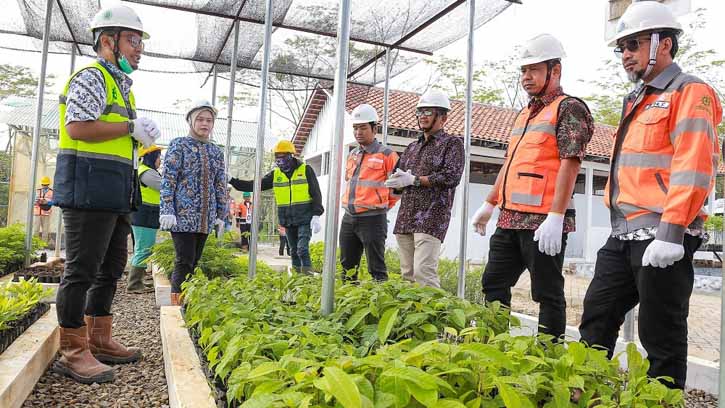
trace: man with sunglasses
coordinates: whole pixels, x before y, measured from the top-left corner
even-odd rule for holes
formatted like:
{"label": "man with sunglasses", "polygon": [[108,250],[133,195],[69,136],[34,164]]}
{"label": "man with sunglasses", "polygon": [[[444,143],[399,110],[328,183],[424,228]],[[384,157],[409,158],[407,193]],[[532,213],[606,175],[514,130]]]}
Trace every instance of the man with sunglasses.
{"label": "man with sunglasses", "polygon": [[627,313],[639,303],[639,338],[648,355],[650,377],[667,376],[674,380],[665,384],[674,388],[685,388],[687,366],[687,321],[690,296],[693,288],[693,255],[706,237],[703,227],[705,216],[703,205],[713,186],[719,161],[719,149],[716,128],[722,117],[722,109],[717,96],[711,87],[696,77],[683,73],[673,59],[676,55],[681,27],[667,6],[653,1],[642,1],[631,4],[619,21],[616,32],[609,45],[613,46],[629,79],[638,85],[625,99],[622,118],[616,134],[610,164],[610,175],[605,192],[605,204],[609,207],[612,230],[610,237],[598,253],[594,277],[586,293],[580,332],[585,343],[606,347],[611,358],[620,327]]}
{"label": "man with sunglasses", "polygon": [[527,41],[520,54],[521,85],[530,97],[529,104],[519,114],[515,120],[504,164],[488,197],[473,217],[473,226],[479,234],[484,235],[495,206],[501,207],[495,232],[490,239],[488,260],[482,279],[482,289],[487,302],[498,301],[507,306],[511,305],[511,290],[525,269],[530,273],[532,298],[540,305],[539,319],[540,331],[558,339],[564,334],[566,319],[566,305],[562,269],[568,233],[575,231],[575,213],[572,198],[577,176],[586,153],[586,147],[593,133],[593,120],[588,108],[582,100],[565,94],[560,84],[562,70],[561,59],[566,56],[561,43],[550,34],[541,34]]}
{"label": "man with sunglasses", "polygon": [[417,140],[408,145],[400,157],[396,171],[384,184],[388,187],[393,188],[402,193],[401,202],[394,230],[400,251],[401,276],[406,280],[416,282],[423,286],[440,287],[440,282],[437,270],[441,244],[445,237],[449,225],[456,186],[460,181],[465,161],[463,140],[459,137],[449,135],[443,128],[447,120],[450,109],[450,100],[441,90],[433,89],[423,94],[420,98],[416,108],[417,123],[423,133]]}
{"label": "man with sunglasses", "polygon": [[91,26],[97,60],[73,74],[67,82],[60,99],[60,134],[55,179],[55,202],[62,208],[67,242],[65,272],[57,293],[57,312],[60,329],[60,358],[53,366],[54,371],[85,384],[108,382],[114,380],[114,369],[104,364],[129,363],[141,359],[141,349],[133,347],[127,348],[111,337],[113,322],[111,310],[117,282],[124,270],[127,259],[127,237],[131,231],[130,214],[142,202],[136,169],[138,148],[151,146],[160,133],[152,119],[136,117],[134,96],[131,90],[132,81],[127,75],[137,68],[143,48],[142,40],[148,37],[138,16],[130,7],[119,5],[101,10],[94,18]]}

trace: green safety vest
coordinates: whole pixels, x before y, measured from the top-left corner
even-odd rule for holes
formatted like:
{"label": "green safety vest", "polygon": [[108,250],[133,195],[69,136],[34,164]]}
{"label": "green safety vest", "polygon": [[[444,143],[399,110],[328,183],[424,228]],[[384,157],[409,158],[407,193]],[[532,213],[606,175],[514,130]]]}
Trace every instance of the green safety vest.
{"label": "green safety vest", "polygon": [[273,186],[277,207],[286,207],[304,204],[308,204],[312,202],[312,198],[309,193],[308,183],[306,177],[306,165],[302,164],[293,172],[291,180],[279,168],[275,168]]}
{"label": "green safety vest", "polygon": [[[155,206],[159,206],[160,202],[160,191],[155,190],[141,183],[141,189],[142,203],[145,205]],[[140,181],[142,175],[147,171],[152,169],[144,164],[140,164],[138,171],[138,177]]]}
{"label": "green safety vest", "polygon": [[100,210],[126,213],[136,209],[140,200],[137,175],[135,170],[136,160],[136,143],[130,134],[103,142],[87,142],[71,139],[65,126],[66,108],[66,100],[71,80],[80,72],[86,69],[97,69],[103,74],[106,90],[106,105],[98,120],[111,123],[126,122],[136,117],[134,95],[129,93],[128,107],[120,89],[112,75],[97,60],[73,74],[66,84],[60,98],[59,112],[60,116],[59,148],[56,167],[54,189],[58,206],[65,208]]}

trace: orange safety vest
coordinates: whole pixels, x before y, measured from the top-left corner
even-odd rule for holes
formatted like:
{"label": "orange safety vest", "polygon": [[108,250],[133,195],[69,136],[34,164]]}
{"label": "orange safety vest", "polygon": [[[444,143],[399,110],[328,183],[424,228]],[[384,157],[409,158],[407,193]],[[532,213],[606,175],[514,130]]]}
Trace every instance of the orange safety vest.
{"label": "orange safety vest", "polygon": [[[503,183],[498,195],[498,202],[502,208],[522,212],[530,213],[547,214],[550,210],[554,199],[557,177],[561,162],[557,142],[556,131],[558,120],[559,104],[571,96],[561,95],[552,102],[544,107],[536,116],[530,118],[530,111],[528,107],[524,108],[519,114],[516,119],[508,147],[506,160],[503,165],[504,175]],[[571,200],[568,208],[574,208]]]}
{"label": "orange safety vest", "polygon": [[236,205],[235,200],[230,197],[229,198],[229,216],[233,218],[237,217],[236,216]]}
{"label": "orange safety vest", "polygon": [[605,191],[605,204],[609,207],[613,235],[628,233],[642,228],[657,227],[656,239],[681,244],[686,228],[701,228],[706,218],[703,205],[713,186],[720,157],[720,150],[716,129],[722,118],[722,109],[718,97],[710,86],[693,76],[683,73],[677,64],[672,64],[638,93],[632,95],[625,100],[623,116],[616,134],[610,164],[610,175]]}
{"label": "orange safety vest", "polygon": [[239,210],[238,215],[241,219],[243,223],[247,223],[251,224],[252,220],[252,204],[253,203],[244,201],[240,203],[239,204]]}
{"label": "orange safety vest", "polygon": [[398,201],[399,196],[393,194],[391,189],[385,187],[384,182],[389,177],[398,161],[398,155],[391,149],[375,141],[366,150],[359,147],[350,152],[346,165],[345,179],[347,183],[345,192],[342,198],[342,206],[349,214],[358,214],[369,211],[377,211],[384,213]]}
{"label": "orange safety vest", "polygon": [[34,216],[48,216],[52,213],[50,209],[46,210],[42,209],[38,203],[38,199],[45,199],[51,201],[53,197],[53,190],[49,188],[45,191],[41,188],[36,190],[36,201],[34,205]]}

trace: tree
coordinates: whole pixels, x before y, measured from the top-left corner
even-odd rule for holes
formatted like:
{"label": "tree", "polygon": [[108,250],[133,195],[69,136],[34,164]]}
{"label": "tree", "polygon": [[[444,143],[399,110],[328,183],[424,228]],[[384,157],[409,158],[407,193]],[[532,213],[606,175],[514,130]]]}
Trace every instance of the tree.
{"label": "tree", "polygon": [[[5,64],[0,64],[0,100],[10,96],[31,97],[36,95],[38,83],[38,79],[29,68],[20,66]],[[52,81],[55,77],[49,74],[46,80],[46,86],[50,87],[53,85]]]}

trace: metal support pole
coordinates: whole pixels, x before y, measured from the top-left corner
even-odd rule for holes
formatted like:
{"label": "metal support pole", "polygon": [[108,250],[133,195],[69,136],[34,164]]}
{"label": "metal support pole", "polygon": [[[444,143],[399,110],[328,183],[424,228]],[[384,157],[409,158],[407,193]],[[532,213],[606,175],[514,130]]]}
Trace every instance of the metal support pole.
{"label": "metal support pole", "polygon": [[25,264],[29,266],[32,256],[33,216],[33,211],[35,199],[35,186],[37,175],[37,165],[43,109],[43,101],[49,42],[49,33],[51,26],[52,8],[53,0],[47,0],[46,5],[45,24],[43,34],[43,47],[41,57],[41,66],[37,92],[37,105],[31,153],[31,168],[29,185],[26,224],[25,249]]}
{"label": "metal support pole", "polygon": [[255,172],[253,194],[253,206],[251,236],[249,251],[248,275],[250,279],[254,278],[256,271],[256,266],[261,206],[262,202],[261,198],[261,186],[266,120],[265,110],[267,106],[268,92],[268,80],[272,34],[272,19],[273,13],[272,0],[266,0],[265,13],[265,28],[264,45],[261,72],[261,82],[259,90],[259,117],[258,121]]}
{"label": "metal support pole", "polygon": [[590,254],[592,253],[591,244],[592,246],[591,234],[593,222],[593,192],[594,194],[593,185],[593,177],[594,169],[588,166],[585,170],[585,183],[586,213],[586,233],[584,234],[584,250],[585,252],[584,257],[587,262],[592,262],[593,258]]}
{"label": "metal support pole", "polygon": [[382,136],[382,143],[387,146],[388,138],[389,107],[389,83],[390,71],[392,67],[392,64],[390,60],[391,53],[390,50],[390,46],[386,50],[385,59],[386,57],[385,72],[384,99],[383,113]]}
{"label": "metal support pole", "polygon": [[212,96],[211,101],[212,105],[216,105],[217,93],[217,68],[215,64],[213,71],[212,93]]}
{"label": "metal support pole", "polygon": [[623,340],[626,342],[633,342],[634,340],[635,319],[634,312],[634,308],[625,314],[625,319],[623,329]]}
{"label": "metal support pole", "polygon": [[[60,253],[61,247],[63,230],[62,225],[62,213],[60,209],[58,209],[58,216],[55,241],[54,257],[60,257]],[[75,69],[76,57],[76,47],[71,47],[70,76],[74,73]]]}
{"label": "metal support pole", "polygon": [[[229,173],[231,158],[231,139],[233,119],[234,94],[235,90],[235,77],[237,65],[237,60],[239,36],[239,22],[235,20],[234,25],[234,45],[230,70],[230,75],[229,94],[227,106],[227,131],[225,149],[225,177],[229,177]],[[219,246],[223,246],[223,233],[217,232]],[[213,99],[215,99],[216,87],[215,85]],[[214,78],[216,81],[216,74]]]}
{"label": "metal support pole", "polygon": [[334,310],[334,294],[336,267],[337,262],[336,249],[338,230],[338,219],[340,207],[339,203],[341,186],[341,171],[344,145],[345,123],[346,82],[349,53],[350,19],[350,8],[351,0],[340,0],[338,20],[337,66],[334,84],[335,122],[333,144],[331,152],[334,156],[330,161],[330,170],[328,183],[325,228],[325,253],[322,280],[322,294],[321,307],[323,315],[328,315]]}
{"label": "metal support pole", "polygon": [[468,33],[467,50],[466,73],[466,97],[464,147],[464,168],[462,184],[461,209],[460,244],[459,253],[459,264],[457,294],[459,298],[465,298],[465,283],[467,256],[468,216],[469,196],[470,162],[471,139],[472,125],[472,91],[473,69],[474,37],[475,0],[467,0],[468,8]]}
{"label": "metal support pole", "polygon": [[[722,368],[724,355],[723,350],[725,350],[725,286],[721,286],[721,317],[720,340],[720,346],[719,353],[720,357],[719,370],[719,393],[718,404],[719,408],[725,408],[725,372]],[[722,277],[725,278],[725,262],[722,262]],[[725,236],[725,222],[723,225],[723,236]],[[721,253],[725,254],[725,250]]]}

